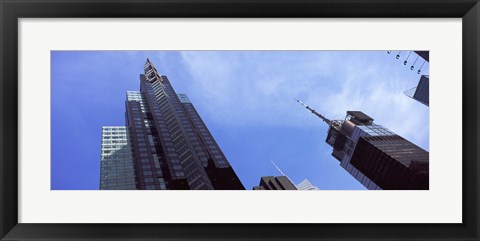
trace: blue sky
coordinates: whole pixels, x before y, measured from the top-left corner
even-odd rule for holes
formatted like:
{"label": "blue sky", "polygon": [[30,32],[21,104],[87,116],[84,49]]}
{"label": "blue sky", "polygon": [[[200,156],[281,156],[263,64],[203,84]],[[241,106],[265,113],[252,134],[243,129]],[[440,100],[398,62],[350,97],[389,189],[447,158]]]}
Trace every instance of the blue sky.
{"label": "blue sky", "polygon": [[[361,110],[373,118],[376,123],[384,126],[429,151],[429,108],[405,96],[403,92],[416,86],[421,76],[408,68],[417,55],[412,54],[406,67],[403,63],[410,51],[402,51],[400,59],[395,59],[396,51],[389,54],[385,51],[51,51],[52,157],[51,190],[96,190],[99,186],[101,127],[108,125],[125,125],[125,92],[129,90],[139,90],[139,76],[142,72],[146,57],[150,58],[160,73],[168,76],[177,93],[186,93],[210,130],[247,190],[257,185],[261,176],[280,175],[272,164],[272,160],[297,184],[306,178],[320,189],[333,190],[356,190],[365,188],[346,172],[331,155],[331,148],[325,142],[328,126],[294,101],[294,97],[300,99],[330,119],[343,119],[347,110]],[[423,65],[422,74],[428,74],[429,64]],[[423,63],[421,59],[416,64],[418,68]]]}

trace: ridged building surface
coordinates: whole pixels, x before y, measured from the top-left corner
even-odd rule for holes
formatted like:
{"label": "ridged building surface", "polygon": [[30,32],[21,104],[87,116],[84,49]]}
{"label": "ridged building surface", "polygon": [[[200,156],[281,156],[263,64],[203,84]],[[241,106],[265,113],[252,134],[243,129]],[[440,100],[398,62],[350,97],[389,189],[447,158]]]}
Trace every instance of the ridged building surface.
{"label": "ridged building surface", "polygon": [[[132,151],[132,155],[136,189],[189,190],[240,190],[245,189],[226,158],[193,105],[185,94],[177,94],[167,77],[159,74],[148,58],[144,66],[144,74],[140,74],[140,91],[128,91],[126,103],[126,134],[129,138],[128,144]],[[101,183],[109,183],[111,174],[101,173]],[[100,189],[109,189],[107,185]]]}

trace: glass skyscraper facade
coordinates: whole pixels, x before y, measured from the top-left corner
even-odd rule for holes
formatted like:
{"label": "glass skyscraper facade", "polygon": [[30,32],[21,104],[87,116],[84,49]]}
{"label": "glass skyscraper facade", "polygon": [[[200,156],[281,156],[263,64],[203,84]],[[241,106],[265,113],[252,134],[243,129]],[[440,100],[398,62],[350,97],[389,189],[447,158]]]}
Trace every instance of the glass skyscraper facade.
{"label": "glass skyscraper facade", "polygon": [[367,188],[373,190],[387,189],[396,190],[414,190],[419,189],[424,190],[429,189],[429,156],[428,152],[382,126],[374,123],[372,118],[360,111],[348,111],[344,120],[335,120],[331,122],[326,141],[333,149],[332,156],[338,160],[343,168]]}
{"label": "glass skyscraper facade", "polygon": [[[167,77],[159,74],[148,58],[144,66],[144,74],[140,74],[140,91],[128,91],[126,103],[126,133],[130,136],[129,143],[132,153],[136,189],[199,190],[240,190],[244,187],[230,165],[228,161],[192,104],[185,94],[177,94]],[[102,182],[106,179],[102,176]]]}
{"label": "glass skyscraper facade", "polygon": [[340,162],[340,166],[344,169],[368,189],[373,190],[380,190],[384,189],[397,190],[429,190],[429,153],[421,148],[382,126],[374,123],[371,117],[360,111],[348,111],[344,120],[329,120],[319,113],[302,102],[297,100],[302,105],[329,125],[326,143],[333,148],[332,156]]}
{"label": "glass skyscraper facade", "polygon": [[300,182],[300,183],[296,185],[296,188],[299,190],[320,190],[319,188],[315,186],[311,183],[310,182],[308,179],[304,179],[304,180]]}
{"label": "glass skyscraper facade", "polygon": [[418,101],[419,102],[427,106],[429,106],[429,76],[427,75],[422,75],[417,86],[411,89],[404,92],[407,96]]}
{"label": "glass skyscraper facade", "polygon": [[101,176],[100,189],[105,189],[132,190],[136,189],[132,151],[131,148],[129,138],[128,128],[124,126],[104,126],[102,129],[102,138],[101,149],[100,174]]}

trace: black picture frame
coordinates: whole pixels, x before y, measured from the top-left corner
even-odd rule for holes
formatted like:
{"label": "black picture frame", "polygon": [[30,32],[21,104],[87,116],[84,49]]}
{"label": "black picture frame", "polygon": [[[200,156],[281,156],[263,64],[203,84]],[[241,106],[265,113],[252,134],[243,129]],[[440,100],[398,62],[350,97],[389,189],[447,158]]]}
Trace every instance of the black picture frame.
{"label": "black picture frame", "polygon": [[[0,0],[1,25],[0,100],[1,111],[0,126],[0,216],[0,240],[261,240],[479,240],[479,167],[478,163],[479,117],[479,82],[480,5],[478,0],[369,0],[365,1],[343,0],[155,0],[121,0],[117,1],[95,0]],[[248,224],[34,224],[18,223],[18,164],[18,26],[17,22],[19,18],[94,18],[208,17],[241,17],[278,18],[276,17],[341,18],[363,17],[376,18],[382,17],[419,18],[462,18],[463,63],[462,76],[462,115],[463,201],[463,224]],[[453,124],[450,119],[440,120],[447,126]]]}

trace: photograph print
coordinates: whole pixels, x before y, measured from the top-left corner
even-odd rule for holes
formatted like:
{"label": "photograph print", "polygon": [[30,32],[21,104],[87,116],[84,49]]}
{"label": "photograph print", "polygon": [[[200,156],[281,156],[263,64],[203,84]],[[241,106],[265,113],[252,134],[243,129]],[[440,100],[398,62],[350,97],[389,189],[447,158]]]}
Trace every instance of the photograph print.
{"label": "photograph print", "polygon": [[302,191],[341,190],[429,190],[429,52],[423,50],[344,51],[133,51],[51,51],[51,190],[297,190]]}

